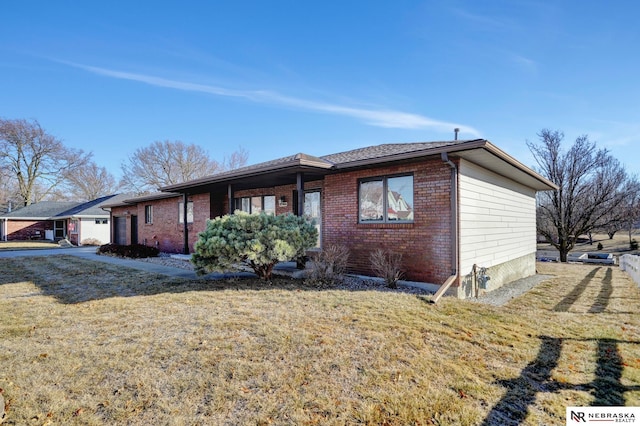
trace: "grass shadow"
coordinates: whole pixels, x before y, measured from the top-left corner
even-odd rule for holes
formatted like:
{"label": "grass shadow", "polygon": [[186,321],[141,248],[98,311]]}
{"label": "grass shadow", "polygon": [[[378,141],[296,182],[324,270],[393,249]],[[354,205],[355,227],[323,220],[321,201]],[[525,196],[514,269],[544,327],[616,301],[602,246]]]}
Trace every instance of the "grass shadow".
{"label": "grass shadow", "polygon": [[[619,350],[619,344],[630,344],[639,345],[640,341],[627,341],[605,338],[582,339],[558,338],[540,335],[541,343],[537,357],[522,370],[520,376],[514,379],[497,381],[508,390],[500,401],[494,406],[482,423],[483,426],[504,425],[514,426],[522,424],[528,415],[529,407],[535,404],[538,393],[555,392],[565,389],[585,391],[592,391],[594,398],[591,406],[625,406],[625,400],[624,393],[640,390],[640,386],[626,386],[622,384],[623,360]],[[561,383],[552,379],[552,372],[557,366],[562,353],[563,342],[571,340],[586,341],[597,341],[595,379],[589,383]]]}
{"label": "grass shadow", "polygon": [[601,268],[599,267],[594,269],[590,272],[573,288],[571,292],[560,301],[553,309],[554,311],[559,312],[567,312],[571,306],[575,303],[584,292],[593,279],[597,273]]}
{"label": "grass shadow", "polygon": [[507,392],[503,397],[492,409],[482,423],[483,426],[507,425],[519,425],[526,419],[529,408],[534,403],[539,392],[555,391],[555,382],[550,381],[552,371],[557,365],[561,354],[563,339],[544,336],[540,336],[541,342],[539,351],[535,359],[522,370],[520,376],[514,379],[497,382],[506,388]]}
{"label": "grass shadow", "polygon": [[608,267],[604,277],[602,281],[602,285],[599,293],[596,299],[591,307],[588,312],[591,313],[601,313],[605,311],[608,305],[610,300],[613,293],[612,276],[612,268]]}
{"label": "grass shadow", "polygon": [[226,274],[221,278],[214,279],[209,276],[191,279],[171,277],[107,263],[98,262],[71,256],[51,256],[47,257],[25,257],[18,259],[0,259],[0,270],[4,271],[0,278],[0,285],[28,281],[38,287],[40,293],[29,292],[30,296],[41,294],[54,297],[61,303],[74,304],[116,297],[150,296],[166,293],[181,293],[197,291],[260,291],[271,290],[306,291],[345,290],[354,291],[390,291],[389,289],[375,284],[347,287],[339,285],[333,286],[316,286],[306,281],[285,276],[275,276],[269,281],[261,280],[254,275],[246,273]]}
{"label": "grass shadow", "polygon": [[593,385],[594,395],[594,399],[593,406],[625,406],[625,401],[624,394],[627,389],[622,385],[621,380],[623,368],[623,361],[618,349],[618,342],[613,339],[599,339],[597,349],[597,363]]}

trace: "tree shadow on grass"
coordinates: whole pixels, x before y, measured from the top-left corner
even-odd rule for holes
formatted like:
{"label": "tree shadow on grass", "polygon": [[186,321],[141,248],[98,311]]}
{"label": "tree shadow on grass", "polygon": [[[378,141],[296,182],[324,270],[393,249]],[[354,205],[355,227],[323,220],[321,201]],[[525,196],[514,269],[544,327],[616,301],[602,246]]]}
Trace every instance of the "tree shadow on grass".
{"label": "tree shadow on grass", "polygon": [[584,292],[593,279],[597,273],[601,268],[599,267],[594,269],[590,272],[573,288],[571,292],[560,301],[553,309],[554,311],[559,312],[567,312],[572,305],[576,303],[576,302]]}
{"label": "tree shadow on grass", "polygon": [[[21,258],[18,262],[12,259],[0,259],[0,268],[4,273],[0,275],[0,285],[27,281],[32,283],[39,288],[40,294],[53,297],[61,303],[72,304],[117,297],[149,296],[166,293],[181,293],[199,291],[232,291],[236,290],[253,291],[278,290],[299,291],[347,290],[344,286],[321,286],[313,285],[306,281],[285,276],[277,276],[267,281],[257,278],[254,274],[242,272],[219,275],[210,275],[198,278],[176,278],[111,264],[98,262],[71,256]],[[390,291],[385,287],[373,284],[347,288],[351,291]],[[29,291],[29,296],[39,295]]]}
{"label": "tree shadow on grass", "polygon": [[[566,389],[592,392],[594,398],[591,406],[625,406],[624,393],[640,390],[640,386],[626,386],[621,383],[623,367],[623,361],[618,348],[618,344],[631,344],[640,345],[640,341],[626,341],[604,338],[584,339],[558,338],[546,336],[540,336],[541,344],[537,357],[522,370],[519,377],[508,380],[501,380],[496,382],[506,388],[506,393],[502,398],[492,409],[482,423],[483,426],[504,425],[514,426],[522,424],[528,415],[530,406],[534,404],[539,393],[553,393]],[[562,351],[563,343],[570,340],[587,341],[597,341],[595,379],[589,383],[561,383],[552,379],[552,370],[557,367]]]}

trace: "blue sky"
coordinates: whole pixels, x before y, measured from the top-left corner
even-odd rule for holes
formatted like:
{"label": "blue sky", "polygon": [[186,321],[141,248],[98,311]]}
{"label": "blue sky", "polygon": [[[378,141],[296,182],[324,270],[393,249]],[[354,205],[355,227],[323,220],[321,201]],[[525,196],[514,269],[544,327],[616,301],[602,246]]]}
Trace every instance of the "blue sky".
{"label": "blue sky", "polygon": [[301,152],[318,156],[383,143],[452,140],[454,127],[461,128],[460,139],[486,138],[527,165],[534,165],[525,141],[535,141],[541,128],[559,129],[565,132],[567,144],[583,133],[611,151],[632,173],[640,174],[640,30],[636,22],[640,9],[637,1],[392,1],[108,1],[24,1],[0,3],[0,116],[4,118],[33,118],[70,146],[94,152],[94,160],[120,177],[120,164],[137,149],[158,140],[178,140],[203,146],[218,161],[241,146],[248,151],[251,164]]}

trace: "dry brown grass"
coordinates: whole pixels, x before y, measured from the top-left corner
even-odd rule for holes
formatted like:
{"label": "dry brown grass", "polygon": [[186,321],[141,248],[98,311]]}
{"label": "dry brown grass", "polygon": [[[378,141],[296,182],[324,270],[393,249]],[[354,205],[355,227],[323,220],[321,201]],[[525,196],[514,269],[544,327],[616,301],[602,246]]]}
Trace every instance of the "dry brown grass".
{"label": "dry brown grass", "polygon": [[42,249],[61,248],[57,243],[49,241],[0,241],[0,250],[19,250],[38,249]]}
{"label": "dry brown grass", "polygon": [[0,260],[0,385],[7,403],[8,424],[195,424],[264,425],[425,424],[458,425],[563,424],[566,405],[640,405],[640,320],[636,310],[640,301],[639,288],[617,268],[575,265],[540,264],[541,272],[557,276],[501,308],[445,298],[436,307],[418,296],[370,291],[316,291],[289,280],[275,280],[269,285],[254,279],[219,282],[177,280],[69,257]]}

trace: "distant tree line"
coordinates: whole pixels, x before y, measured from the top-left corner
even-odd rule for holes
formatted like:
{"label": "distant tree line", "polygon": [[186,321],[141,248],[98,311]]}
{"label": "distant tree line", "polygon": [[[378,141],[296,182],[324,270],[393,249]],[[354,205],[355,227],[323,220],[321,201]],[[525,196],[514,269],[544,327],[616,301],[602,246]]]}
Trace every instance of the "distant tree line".
{"label": "distant tree line", "polygon": [[606,232],[611,239],[619,230],[628,230],[630,242],[634,227],[640,219],[640,185],[636,177],[628,174],[621,163],[605,149],[600,148],[585,135],[579,137],[564,151],[562,144],[564,137],[563,132],[544,129],[538,134],[539,143],[526,142],[538,165],[537,171],[557,185],[559,190],[539,192],[537,200],[537,231],[558,250],[561,262],[566,262],[568,253],[575,247],[578,237],[596,232]]}
{"label": "distant tree line", "polygon": [[138,149],[121,165],[122,177],[119,182],[110,171],[93,161],[93,153],[65,146],[61,140],[44,129],[37,120],[0,118],[0,210],[11,202],[14,207],[25,206],[44,200],[69,200],[86,201],[119,192],[129,192],[140,194],[156,191],[159,187],[198,178],[245,165],[248,159],[248,152],[241,148],[219,162],[209,158],[207,151],[197,145],[176,141],[153,142],[150,146]]}

